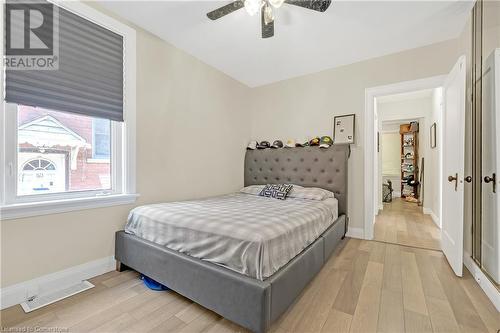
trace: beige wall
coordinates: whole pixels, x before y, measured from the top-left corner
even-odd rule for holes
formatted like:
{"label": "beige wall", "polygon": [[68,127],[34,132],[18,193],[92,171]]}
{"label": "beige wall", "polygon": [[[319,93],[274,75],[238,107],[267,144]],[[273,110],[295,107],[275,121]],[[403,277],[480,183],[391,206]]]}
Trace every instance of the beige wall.
{"label": "beige wall", "polygon": [[[225,193],[236,190],[242,186],[244,149],[250,134],[245,103],[249,89],[239,83],[152,35],[139,29],[137,35],[137,190],[141,196],[136,204],[201,197]],[[29,218],[1,221],[1,286],[3,287],[90,261],[113,255],[114,251],[114,232],[123,228],[131,205],[80,211]]]}
{"label": "beige wall", "polygon": [[383,175],[400,177],[401,163],[401,141],[399,133],[381,133],[381,139],[380,144],[382,160],[382,166],[381,171]]}
{"label": "beige wall", "polygon": [[445,74],[449,72],[461,53],[462,48],[458,40],[453,40],[361,62],[257,88],[252,91],[254,106],[252,125],[252,138],[272,140],[278,138],[297,137],[311,135],[332,135],[333,116],[344,114],[356,113],[356,143],[352,148],[352,153],[349,163],[350,170],[349,179],[349,212],[352,228],[363,228],[364,182],[364,164],[363,139],[365,88]]}
{"label": "beige wall", "polygon": [[[427,123],[427,128],[422,129],[423,139],[420,144],[426,144],[427,150],[424,168],[424,181],[427,188],[424,199],[424,207],[430,209],[438,219],[440,219],[441,211],[441,203],[442,181],[440,176],[441,166],[441,162],[442,140],[440,136],[442,135],[442,122],[443,100],[443,88],[434,89],[432,100],[432,109],[430,117]],[[430,148],[430,129],[433,123],[436,123],[436,148]],[[441,221],[438,222],[441,226]]]}

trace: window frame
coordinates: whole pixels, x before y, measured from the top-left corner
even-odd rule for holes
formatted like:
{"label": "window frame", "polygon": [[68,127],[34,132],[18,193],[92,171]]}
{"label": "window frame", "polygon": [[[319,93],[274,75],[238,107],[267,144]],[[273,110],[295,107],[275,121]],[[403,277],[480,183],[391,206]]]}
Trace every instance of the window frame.
{"label": "window frame", "polygon": [[[54,4],[122,36],[124,45],[124,77],[123,102],[124,122],[111,121],[111,190],[74,191],[61,193],[52,193],[22,196],[17,196],[17,179],[18,175],[17,156],[17,105],[6,103],[3,98],[0,104],[0,220],[48,214],[116,205],[134,203],[138,195],[136,191],[136,163],[135,159],[136,153],[135,141],[136,141],[136,31],[124,24],[83,3],[57,0],[48,0]],[[1,96],[5,98],[5,76],[3,60],[0,65],[0,88]],[[0,19],[4,22],[4,6],[0,6]],[[0,34],[0,45],[4,45],[3,34]]]}

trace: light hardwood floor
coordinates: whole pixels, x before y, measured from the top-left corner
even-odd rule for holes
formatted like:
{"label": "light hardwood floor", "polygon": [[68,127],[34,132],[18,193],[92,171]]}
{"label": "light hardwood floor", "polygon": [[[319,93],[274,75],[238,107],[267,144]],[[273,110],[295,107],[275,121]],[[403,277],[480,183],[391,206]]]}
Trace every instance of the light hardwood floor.
{"label": "light hardwood floor", "polygon": [[433,221],[430,215],[423,214],[422,208],[415,203],[410,203],[405,201],[400,198],[394,198],[392,203],[384,203],[383,210],[376,216],[374,230],[374,239],[385,242],[423,248],[441,250],[440,242],[441,238],[440,230]]}
{"label": "light hardwood floor", "polygon": [[[464,278],[457,278],[450,269],[441,252],[408,247],[373,241],[346,239],[335,252],[318,275],[308,286],[295,303],[271,328],[271,332],[460,332],[496,332],[500,327],[500,316],[466,269]],[[92,279],[96,287],[83,293],[27,314],[18,305],[1,311],[1,326],[5,329],[12,327],[51,327],[66,328],[72,332],[241,332],[245,330],[212,312],[173,292],[154,292],[146,289],[134,271],[111,272]]]}

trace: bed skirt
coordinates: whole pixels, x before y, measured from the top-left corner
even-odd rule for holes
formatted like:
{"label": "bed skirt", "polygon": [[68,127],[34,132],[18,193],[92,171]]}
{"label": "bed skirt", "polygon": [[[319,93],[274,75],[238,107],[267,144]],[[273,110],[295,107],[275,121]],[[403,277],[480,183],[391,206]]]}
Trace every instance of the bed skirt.
{"label": "bed skirt", "polygon": [[290,306],[305,287],[321,269],[345,234],[347,226],[345,215],[341,215],[319,238],[282,268],[266,280],[262,281],[237,273],[225,268],[181,253],[121,231],[116,232],[115,258],[120,264],[133,269],[165,285],[178,293],[232,321],[254,332],[265,332],[276,319]]}

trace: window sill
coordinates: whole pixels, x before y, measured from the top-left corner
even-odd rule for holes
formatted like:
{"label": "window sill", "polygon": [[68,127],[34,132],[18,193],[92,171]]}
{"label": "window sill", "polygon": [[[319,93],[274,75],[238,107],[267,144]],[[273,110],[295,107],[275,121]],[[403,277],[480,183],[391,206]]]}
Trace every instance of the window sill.
{"label": "window sill", "polygon": [[22,203],[0,206],[0,220],[14,219],[28,217],[51,214],[75,211],[89,209],[121,205],[131,204],[135,202],[139,195],[140,194],[117,194],[115,195],[69,199],[39,202]]}

